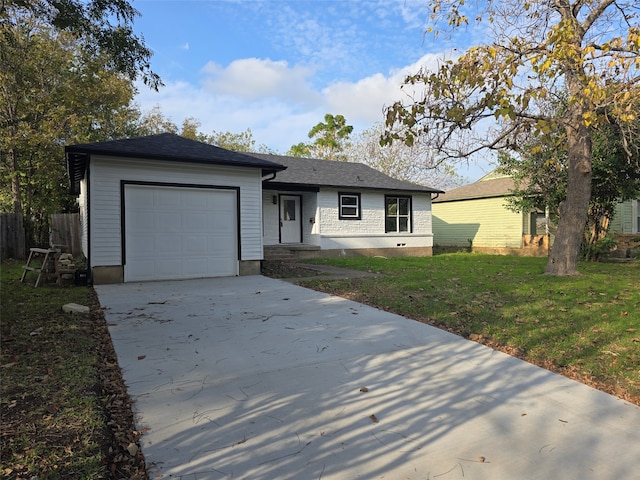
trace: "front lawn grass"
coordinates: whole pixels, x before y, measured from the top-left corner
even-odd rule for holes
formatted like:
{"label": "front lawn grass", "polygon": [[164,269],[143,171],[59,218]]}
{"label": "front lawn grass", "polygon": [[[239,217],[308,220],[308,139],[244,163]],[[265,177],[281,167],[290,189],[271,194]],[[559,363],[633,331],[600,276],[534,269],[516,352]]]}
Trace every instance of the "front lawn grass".
{"label": "front lawn grass", "polygon": [[[97,299],[92,289],[78,286],[60,286],[46,282],[37,288],[33,287],[37,274],[29,273],[24,284],[20,282],[23,262],[10,260],[2,262],[0,273],[0,372],[2,379],[0,386],[0,478],[33,480],[66,479],[80,480],[115,479],[143,480],[147,478],[142,455],[130,453],[126,448],[135,443],[140,434],[134,430],[131,405],[111,343],[102,311],[97,308]],[[90,315],[67,314],[62,311],[62,306],[69,302],[93,307]]]}
{"label": "front lawn grass", "polygon": [[640,405],[640,262],[618,263],[583,263],[579,265],[580,276],[556,277],[543,274],[547,258],[536,258],[457,253],[420,258],[347,258],[313,261],[342,267],[380,273],[378,277],[334,281],[318,279],[304,282],[306,286],[355,300],[454,332],[581,381]]}
{"label": "front lawn grass", "polygon": [[32,287],[38,274],[32,273],[27,276],[28,284],[20,283],[21,262],[3,262],[1,276],[1,360],[2,381],[1,392],[2,422],[2,474],[9,478],[101,478],[105,472],[101,449],[102,437],[105,427],[99,396],[96,350],[91,332],[91,318],[86,315],[70,315],[62,312],[62,305],[69,303],[88,305],[88,287],[61,287],[47,283],[37,288]]}

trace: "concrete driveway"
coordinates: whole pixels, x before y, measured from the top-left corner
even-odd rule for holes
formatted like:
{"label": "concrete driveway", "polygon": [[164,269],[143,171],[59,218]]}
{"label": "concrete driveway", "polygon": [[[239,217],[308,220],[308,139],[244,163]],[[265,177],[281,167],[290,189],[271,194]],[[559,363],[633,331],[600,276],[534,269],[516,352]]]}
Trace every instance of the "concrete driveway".
{"label": "concrete driveway", "polygon": [[141,440],[151,479],[165,478],[196,479],[520,479],[640,479],[640,408],[616,398],[485,347],[409,319],[273,279],[253,275],[246,277],[96,286],[127,386],[134,400],[138,425],[146,430]]}

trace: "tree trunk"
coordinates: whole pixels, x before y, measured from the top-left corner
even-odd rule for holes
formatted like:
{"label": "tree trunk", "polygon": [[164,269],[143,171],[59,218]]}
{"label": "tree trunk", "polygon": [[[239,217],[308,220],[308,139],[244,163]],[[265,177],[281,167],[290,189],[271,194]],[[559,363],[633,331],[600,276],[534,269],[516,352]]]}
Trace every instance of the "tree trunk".
{"label": "tree trunk", "polygon": [[575,112],[571,116],[567,129],[568,167],[567,195],[565,200],[560,203],[559,221],[554,243],[545,270],[545,274],[558,275],[578,275],[577,264],[586,225],[591,194],[592,168],[592,149],[590,133],[582,118],[582,112],[580,108],[574,108]]}
{"label": "tree trunk", "polygon": [[13,213],[23,215],[22,192],[20,178],[20,171],[18,163],[18,158],[14,149],[10,149],[7,153],[11,177],[11,185],[13,204]]}

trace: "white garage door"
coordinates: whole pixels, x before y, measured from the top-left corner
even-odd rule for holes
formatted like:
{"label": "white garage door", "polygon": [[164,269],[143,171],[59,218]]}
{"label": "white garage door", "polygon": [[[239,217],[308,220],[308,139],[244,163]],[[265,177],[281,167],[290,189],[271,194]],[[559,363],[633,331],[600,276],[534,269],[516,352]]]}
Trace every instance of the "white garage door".
{"label": "white garage door", "polygon": [[219,276],[232,276],[238,274],[238,256],[236,191],[201,188],[173,187],[142,185],[126,185],[124,198],[125,230],[125,255],[124,282],[136,281],[199,278]]}

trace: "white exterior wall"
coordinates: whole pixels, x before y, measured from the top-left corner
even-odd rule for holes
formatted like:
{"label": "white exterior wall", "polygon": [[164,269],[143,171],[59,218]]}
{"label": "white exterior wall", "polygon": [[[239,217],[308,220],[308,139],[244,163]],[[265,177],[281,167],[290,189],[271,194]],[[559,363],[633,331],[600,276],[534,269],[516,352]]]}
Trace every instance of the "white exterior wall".
{"label": "white exterior wall", "polygon": [[[273,204],[273,197],[281,195],[296,195],[301,197],[302,207],[301,213],[302,229],[302,243],[312,245],[318,245],[319,239],[318,231],[319,227],[319,221],[317,213],[317,194],[313,192],[279,191],[270,190],[264,190],[262,194],[263,208],[263,241],[264,245],[278,245],[280,240],[279,223],[280,219],[279,212],[279,204]],[[313,222],[309,221],[313,218]]]}
{"label": "white exterior wall", "polygon": [[302,195],[302,211],[301,215],[302,219],[303,239],[303,243],[313,245],[320,245],[320,237],[319,232],[320,224],[318,216],[318,194],[315,192],[304,192]]}
{"label": "white exterior wall", "polygon": [[[281,192],[270,190],[263,191],[263,232],[265,245],[275,245],[279,243],[279,208],[272,200],[272,196],[282,194],[302,196],[302,215],[303,243],[320,246],[322,250],[338,249],[386,248],[409,247],[433,247],[431,204],[430,194],[409,194],[412,198],[412,233],[385,233],[384,191],[358,191],[347,189],[324,189],[319,192],[297,192],[293,191]],[[361,193],[361,220],[339,220],[338,192]]]}
{"label": "white exterior wall", "polygon": [[273,204],[273,196],[278,196],[278,192],[274,191],[268,191],[264,190],[262,194],[263,202],[263,241],[264,245],[275,245],[279,243],[279,206],[277,202]]}
{"label": "white exterior wall", "polygon": [[433,247],[433,240],[431,218],[431,200],[429,194],[410,194],[412,201],[412,233],[385,233],[385,192],[371,191],[361,191],[361,220],[339,220],[338,192],[357,193],[348,189],[327,189],[318,193],[318,208],[320,245],[322,249],[383,248],[410,247]]}
{"label": "white exterior wall", "polygon": [[121,240],[121,224],[120,181],[162,182],[176,184],[231,186],[240,188],[240,230],[241,260],[261,260],[263,255],[262,248],[262,238],[261,169],[240,168],[138,159],[127,159],[92,156],[90,167],[91,261],[92,266],[105,266],[122,265]]}

